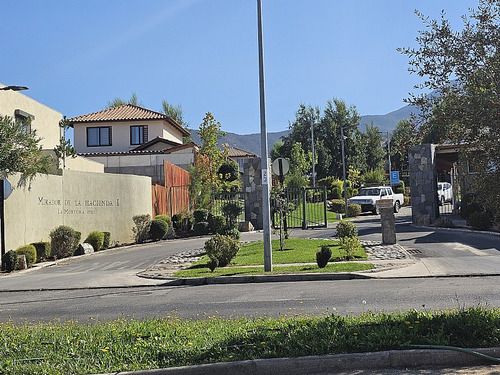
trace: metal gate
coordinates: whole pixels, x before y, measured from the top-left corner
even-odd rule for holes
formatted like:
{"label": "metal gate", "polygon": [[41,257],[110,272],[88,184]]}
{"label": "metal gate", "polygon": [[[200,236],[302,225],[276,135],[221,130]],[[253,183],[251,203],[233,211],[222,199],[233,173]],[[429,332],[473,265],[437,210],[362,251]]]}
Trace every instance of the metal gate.
{"label": "metal gate", "polygon": [[[285,189],[285,195],[289,208],[286,217],[285,224],[287,228],[300,228],[304,229],[318,227],[327,227],[327,202],[326,187],[309,187],[311,188],[289,189]],[[279,214],[273,209],[272,220],[274,229],[279,227]],[[272,202],[272,207],[276,207],[276,202]]]}

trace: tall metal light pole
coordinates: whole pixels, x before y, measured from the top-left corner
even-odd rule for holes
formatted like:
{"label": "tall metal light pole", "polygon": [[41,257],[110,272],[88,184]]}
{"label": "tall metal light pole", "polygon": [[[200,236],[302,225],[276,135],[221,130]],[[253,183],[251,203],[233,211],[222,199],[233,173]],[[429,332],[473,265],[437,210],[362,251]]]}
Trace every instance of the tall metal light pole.
{"label": "tall metal light pole", "polygon": [[345,210],[345,217],[348,217],[348,202],[347,198],[346,179],[346,170],[345,161],[344,140],[344,129],[341,125],[340,129],[341,131],[341,148],[342,156],[343,176],[343,190],[344,194]]}
{"label": "tall metal light pole", "polygon": [[388,164],[389,182],[391,179],[391,175],[392,171],[391,164],[390,147],[390,134],[387,130],[387,132],[378,132],[381,134],[387,133],[387,141],[388,159]]}
{"label": "tall metal light pole", "polygon": [[311,140],[312,160],[312,179],[313,187],[315,187],[315,158],[314,139],[314,120],[315,119],[311,118]]}
{"label": "tall metal light pole", "polygon": [[262,0],[257,0],[258,28],[259,69],[260,108],[261,136],[261,157],[262,179],[262,204],[263,226],[264,261],[264,269],[266,273],[272,271],[272,258],[270,220],[270,183],[268,167],[268,151],[267,130],[266,119],[265,96],[264,62],[263,51],[263,37],[262,14]]}

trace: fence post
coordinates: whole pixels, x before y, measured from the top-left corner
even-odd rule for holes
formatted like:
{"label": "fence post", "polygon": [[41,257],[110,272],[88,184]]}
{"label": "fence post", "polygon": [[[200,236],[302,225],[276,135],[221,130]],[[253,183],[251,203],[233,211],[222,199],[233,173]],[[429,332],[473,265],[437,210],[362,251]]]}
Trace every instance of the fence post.
{"label": "fence post", "polygon": [[324,211],[324,217],[325,227],[329,226],[328,225],[327,218],[327,197],[326,186],[323,186],[323,193]]}
{"label": "fence post", "polygon": [[306,210],[306,189],[304,188],[302,188],[302,201],[303,214],[302,229],[307,229],[307,225]]}

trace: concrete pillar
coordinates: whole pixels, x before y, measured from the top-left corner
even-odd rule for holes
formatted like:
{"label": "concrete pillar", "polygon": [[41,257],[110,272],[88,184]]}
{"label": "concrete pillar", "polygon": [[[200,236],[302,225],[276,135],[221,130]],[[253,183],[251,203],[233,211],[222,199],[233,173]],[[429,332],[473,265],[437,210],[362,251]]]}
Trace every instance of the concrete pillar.
{"label": "concrete pillar", "polygon": [[393,204],[392,199],[384,199],[377,201],[377,207],[380,213],[381,224],[382,232],[382,240],[383,244],[396,244],[395,218]]}

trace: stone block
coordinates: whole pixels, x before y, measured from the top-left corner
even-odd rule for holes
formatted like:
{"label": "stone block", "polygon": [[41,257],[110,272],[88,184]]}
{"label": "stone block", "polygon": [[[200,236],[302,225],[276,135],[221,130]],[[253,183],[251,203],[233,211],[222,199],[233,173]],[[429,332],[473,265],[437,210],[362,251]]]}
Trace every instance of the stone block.
{"label": "stone block", "polygon": [[254,228],[253,224],[249,221],[244,221],[246,222],[242,222],[239,224],[239,228],[238,228],[240,232],[249,232],[254,230]]}
{"label": "stone block", "polygon": [[18,254],[17,266],[16,264],[16,269],[21,270],[27,269],[28,268],[27,265],[26,257],[24,254],[20,254],[19,256]]}
{"label": "stone block", "polygon": [[75,255],[80,255],[89,254],[94,252],[94,249],[92,245],[88,243],[80,243],[77,250],[75,253]]}

